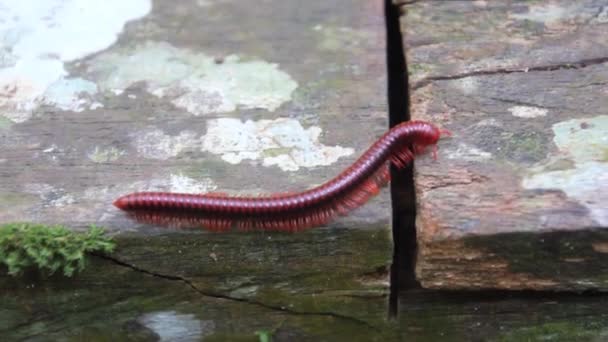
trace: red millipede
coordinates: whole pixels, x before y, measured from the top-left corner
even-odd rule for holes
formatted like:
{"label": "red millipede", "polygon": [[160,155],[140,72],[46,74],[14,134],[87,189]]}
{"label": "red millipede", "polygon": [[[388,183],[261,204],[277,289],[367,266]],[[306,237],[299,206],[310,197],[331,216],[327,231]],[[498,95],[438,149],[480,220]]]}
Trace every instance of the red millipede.
{"label": "red millipede", "polygon": [[397,125],[382,136],[352,165],[333,179],[317,187],[296,194],[279,194],[254,197],[232,197],[217,193],[197,194],[158,192],[137,192],[120,197],[113,203],[118,208],[132,213],[137,220],[148,223],[182,227],[200,227],[215,231],[225,231],[235,228],[242,230],[268,230],[293,232],[325,224],[338,215],[344,216],[350,211],[362,205],[370,198],[378,194],[380,188],[390,181],[390,162],[401,169],[412,161],[415,155],[423,153],[426,147],[433,145],[433,155],[436,159],[436,144],[442,135],[450,135],[449,131],[440,129],[429,123],[421,121],[411,121]]}

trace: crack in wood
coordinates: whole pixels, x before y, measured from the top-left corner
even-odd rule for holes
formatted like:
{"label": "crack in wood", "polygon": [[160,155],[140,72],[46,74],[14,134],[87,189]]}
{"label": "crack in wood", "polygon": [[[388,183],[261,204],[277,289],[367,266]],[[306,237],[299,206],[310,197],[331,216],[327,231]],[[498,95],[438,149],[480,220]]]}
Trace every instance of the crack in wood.
{"label": "crack in wood", "polygon": [[416,90],[424,87],[436,81],[455,80],[476,76],[503,75],[515,73],[544,72],[549,71],[564,70],[581,69],[590,66],[608,63],[608,57],[600,57],[572,62],[547,65],[541,66],[518,68],[503,68],[491,70],[478,70],[454,75],[444,76],[432,76],[423,78],[411,85],[411,90]]}
{"label": "crack in wood", "polygon": [[[390,271],[389,317],[396,317],[398,312],[399,294],[401,290],[419,287],[415,272],[415,262],[417,251],[417,244],[415,220],[416,206],[413,165],[411,164],[401,171],[391,167],[391,191],[393,250],[393,260]],[[389,123],[391,127],[410,119],[410,102],[408,86],[408,70],[400,24],[402,14],[398,5],[393,4],[393,0],[385,0],[384,4],[386,33],[386,57]]]}
{"label": "crack in wood", "polygon": [[365,326],[379,332],[379,328],[363,320],[353,317],[332,312],[314,312],[293,310],[283,306],[272,305],[249,299],[235,297],[219,293],[205,291],[196,286],[194,283],[185,277],[155,272],[150,270],[144,269],[114,257],[99,253],[90,253],[94,256],[113,263],[119,266],[128,268],[134,271],[142,273],[154,277],[172,281],[178,281],[183,283],[202,296],[216,299],[220,299],[254,305],[270,310],[283,312],[287,314],[306,316],[325,316],[345,320]]}
{"label": "crack in wood", "polygon": [[563,109],[563,107],[559,107],[542,105],[530,102],[523,101],[517,100],[507,99],[495,97],[489,97],[489,99],[499,102],[516,105],[523,106],[533,107],[545,109]]}

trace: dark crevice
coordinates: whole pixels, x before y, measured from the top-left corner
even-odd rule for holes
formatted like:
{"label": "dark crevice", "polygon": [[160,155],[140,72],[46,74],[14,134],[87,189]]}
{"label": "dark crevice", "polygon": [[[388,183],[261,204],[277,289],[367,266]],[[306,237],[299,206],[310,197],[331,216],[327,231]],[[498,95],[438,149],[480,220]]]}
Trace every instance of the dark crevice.
{"label": "dark crevice", "polygon": [[[413,164],[406,168],[401,170],[391,167],[392,230],[394,246],[393,262],[391,266],[391,292],[389,300],[389,316],[394,317],[398,311],[398,295],[400,290],[418,287],[415,275],[416,238],[415,217],[415,195],[413,179]],[[407,68],[400,26],[400,11],[399,6],[394,5],[391,0],[385,0],[386,45],[389,125],[392,127],[410,119],[409,107],[408,78]]]}
{"label": "dark crevice", "polygon": [[[593,290],[578,291],[574,290],[558,290],[494,289],[490,288],[473,290],[427,289],[420,288],[402,292],[401,295],[401,300],[408,301],[414,303],[441,303],[445,305],[464,304],[469,303],[494,302],[499,303],[499,302],[516,300],[527,301],[546,301],[569,300],[576,301],[582,298],[595,298],[602,300],[608,297],[608,292]],[[509,314],[508,310],[503,309],[492,312],[495,314]],[[434,316],[450,316],[450,314],[443,314],[435,313]]]}
{"label": "dark crevice", "polygon": [[404,1],[399,1],[395,4],[398,6],[404,6],[416,4],[417,3],[422,1],[420,0],[406,0]]}
{"label": "dark crevice", "polygon": [[180,282],[186,285],[196,292],[205,297],[233,301],[262,307],[266,309],[278,311],[293,315],[310,316],[326,316],[344,320],[366,326],[379,332],[379,329],[365,321],[353,317],[331,312],[313,312],[293,310],[283,306],[272,305],[254,300],[229,296],[224,294],[207,291],[201,289],[188,279],[181,276],[160,273],[141,268],[137,266],[108,255],[97,253],[90,253],[94,256],[113,263],[119,266],[128,268],[134,271],[142,273],[150,276],[167,280]]}
{"label": "dark crevice", "polygon": [[590,66],[608,63],[608,57],[588,59],[566,63],[562,63],[542,66],[538,66],[526,68],[505,68],[490,70],[481,70],[446,76],[437,76],[427,77],[420,80],[412,85],[412,90],[417,90],[435,81],[454,80],[475,76],[496,75],[516,73],[541,72],[561,70],[578,69],[584,68]]}

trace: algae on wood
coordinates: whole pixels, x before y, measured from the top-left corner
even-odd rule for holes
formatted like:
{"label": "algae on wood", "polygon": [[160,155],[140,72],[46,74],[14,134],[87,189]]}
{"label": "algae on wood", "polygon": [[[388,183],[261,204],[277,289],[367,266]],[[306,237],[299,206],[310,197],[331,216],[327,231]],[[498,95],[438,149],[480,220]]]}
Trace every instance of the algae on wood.
{"label": "algae on wood", "polygon": [[145,273],[104,259],[94,258],[91,267],[74,278],[17,279],[0,275],[0,286],[3,290],[0,299],[0,336],[6,341],[20,340],[37,341],[60,340],[110,340],[133,341],[168,340],[206,341],[243,340],[257,341],[256,331],[271,331],[275,341],[299,340],[303,341],[338,340],[346,336],[358,336],[361,340],[380,341],[391,339],[390,335],[395,333],[347,316],[333,315],[329,312],[300,312],[292,308],[282,308],[210,292],[198,291],[183,281]]}

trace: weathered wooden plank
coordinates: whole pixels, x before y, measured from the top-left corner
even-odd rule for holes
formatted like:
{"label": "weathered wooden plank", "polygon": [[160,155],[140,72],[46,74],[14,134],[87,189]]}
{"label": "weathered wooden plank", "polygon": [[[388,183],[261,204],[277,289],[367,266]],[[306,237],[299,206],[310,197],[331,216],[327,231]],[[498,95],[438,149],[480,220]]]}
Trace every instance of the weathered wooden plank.
{"label": "weathered wooden plank", "polygon": [[[41,5],[35,10],[48,15],[51,22],[68,21],[68,27],[47,33],[30,29],[35,23],[16,7],[3,16],[19,18],[6,29],[21,32],[11,43],[12,50],[3,52],[2,86],[5,91],[0,111],[3,119],[0,172],[0,222],[27,220],[81,227],[95,222],[120,231],[135,226],[110,204],[121,194],[152,189],[192,192],[219,191],[240,194],[300,191],[328,180],[344,169],[387,128],[382,1],[293,3],[275,0],[251,7],[229,2],[185,1],[178,4],[162,1],[151,4],[143,0],[116,19],[119,23],[100,21],[99,34],[82,41],[71,40],[74,28],[83,20],[98,20],[95,11],[112,11],[101,5],[85,6],[80,18],[71,16],[75,1],[56,1],[65,7],[55,12]],[[341,224],[384,226],[389,221],[387,192]],[[58,46],[46,44],[50,34],[64,35]],[[23,70],[27,62],[37,69]],[[128,19],[136,19],[123,26]]]}
{"label": "weathered wooden plank", "polygon": [[606,331],[608,320],[607,298],[603,296],[586,296],[528,292],[464,292],[416,290],[402,294],[399,319],[401,340],[414,341],[538,341],[542,340],[565,341],[590,341],[606,339]]}
{"label": "weathered wooden plank", "polygon": [[[388,191],[355,213],[317,231],[297,234],[236,233],[223,235],[203,232],[163,235],[167,230],[134,223],[111,204],[120,195],[134,191],[219,192],[246,194],[297,191],[321,184],[347,167],[387,128],[384,41],[382,1],[265,1],[252,4],[229,1],[164,1],[134,0],[127,4],[117,0],[96,4],[74,0],[54,0],[21,7],[0,5],[0,31],[8,38],[9,49],[0,49],[0,222],[31,221],[83,229],[94,222],[120,237],[130,232],[129,242],[113,257],[151,272],[181,276],[205,291],[304,313],[298,319],[321,312],[322,320],[339,320],[326,311],[355,317],[345,324],[379,326],[386,316],[387,271],[391,256]],[[244,309],[256,328],[263,324],[265,311]],[[237,314],[212,311],[207,315],[217,323]],[[61,326],[41,327],[47,333]],[[83,27],[96,28],[91,32],[82,32]],[[143,289],[155,283],[141,282]]]}
{"label": "weathered wooden plank", "polygon": [[[220,341],[231,340],[259,341],[254,332],[263,331],[271,335],[274,341],[317,341],[321,340],[390,341],[404,340],[425,341],[446,340],[520,341],[525,340],[583,341],[605,340],[608,323],[608,309],[606,296],[589,296],[513,293],[461,293],[446,291],[409,291],[401,296],[400,315],[397,320],[370,326],[349,316],[336,316],[329,312],[303,313],[291,308],[286,309],[265,307],[250,301],[231,298],[216,298],[210,293],[200,293],[180,281],[150,275],[101,259],[93,259],[89,268],[74,278],[11,279],[0,275],[0,335],[6,341],[27,339],[33,341],[60,340],[113,340],[130,341],[169,340]],[[361,318],[373,311],[368,309],[356,313]],[[358,298],[362,302],[370,299]]]}
{"label": "weathered wooden plank", "polygon": [[142,239],[136,236],[121,239],[119,248],[112,256],[124,263],[159,274],[183,278],[205,293],[222,294],[238,300],[252,301],[276,308],[305,313],[330,313],[360,321],[381,330],[385,324],[388,295],[388,269],[386,257],[386,246],[390,244],[390,236],[383,231],[370,230],[337,229],[311,231],[298,234],[241,234],[237,233],[208,235],[192,234],[164,235]]}
{"label": "weathered wooden plank", "polygon": [[608,269],[604,259],[606,251],[608,219],[608,161],[605,154],[608,149],[608,48],[606,18],[607,1],[421,1],[403,6],[402,26],[411,82],[412,118],[433,121],[453,131],[455,137],[441,142],[439,161],[423,160],[416,164],[419,251],[417,274],[424,287],[451,288],[559,289],[564,290],[608,289]]}
{"label": "weathered wooden plank", "polygon": [[[358,336],[357,340],[377,341],[390,340],[396,333],[368,323],[368,319],[359,320],[348,315],[344,316],[327,311],[301,311],[295,307],[275,307],[257,302],[251,298],[242,298],[211,292],[198,291],[182,281],[148,274],[119,265],[107,260],[94,258],[85,272],[69,279],[58,277],[33,279],[23,278],[11,278],[0,274],[0,335],[3,341],[95,340],[146,341],[222,341],[229,340],[260,341],[255,332],[266,332],[276,341],[300,341],[339,340],[351,335]],[[361,310],[358,315],[377,320],[374,310]],[[365,298],[350,300],[365,303]]]}

